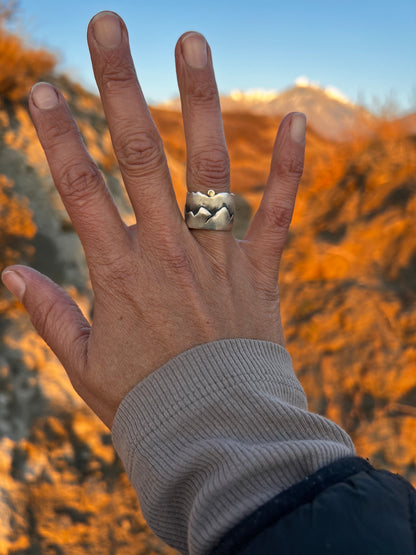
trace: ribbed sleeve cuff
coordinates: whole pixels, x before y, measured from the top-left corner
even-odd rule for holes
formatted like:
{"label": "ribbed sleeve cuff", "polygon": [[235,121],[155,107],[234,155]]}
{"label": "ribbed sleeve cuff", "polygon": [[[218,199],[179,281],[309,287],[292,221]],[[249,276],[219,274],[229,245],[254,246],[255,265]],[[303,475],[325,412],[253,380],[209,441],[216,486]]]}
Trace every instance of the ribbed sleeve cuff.
{"label": "ribbed sleeve cuff", "polygon": [[234,339],[214,342],[196,347],[171,360],[137,385],[122,401],[113,423],[113,441],[138,496],[143,514],[151,528],[170,545],[186,554],[199,555],[212,549],[227,531],[269,499],[324,466],[340,458],[354,454],[354,447],[348,435],[335,424],[320,416],[308,412],[305,394],[293,371],[290,356],[284,348],[274,343],[254,340]]}

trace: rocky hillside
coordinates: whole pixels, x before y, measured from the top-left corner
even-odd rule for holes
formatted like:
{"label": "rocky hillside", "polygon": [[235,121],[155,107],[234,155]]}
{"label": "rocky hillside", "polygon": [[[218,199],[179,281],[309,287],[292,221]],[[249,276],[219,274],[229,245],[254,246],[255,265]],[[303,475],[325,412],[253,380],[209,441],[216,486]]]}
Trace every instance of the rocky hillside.
{"label": "rocky hillside", "polygon": [[373,464],[398,471],[416,484],[416,239],[415,234],[416,200],[416,137],[397,134],[394,128],[387,126],[370,142],[337,153],[327,164],[316,168],[309,186],[305,184],[299,200],[290,244],[286,254],[281,286],[288,347],[293,356],[296,370],[309,396],[311,409],[323,413],[341,424],[353,436],[359,455],[370,458]]}
{"label": "rocky hillside", "polygon": [[[282,314],[288,349],[309,398],[310,408],[335,420],[352,435],[359,453],[376,465],[399,472],[416,484],[416,136],[404,127],[376,121],[371,136],[339,145],[308,128],[307,162],[281,273]],[[0,554],[99,554],[142,555],[175,553],[152,534],[143,520],[134,493],[113,450],[109,432],[74,393],[63,369],[35,332],[19,304],[2,288],[0,292]],[[15,260],[32,265],[64,286],[90,315],[92,303],[87,270],[79,242],[54,187],[23,98],[12,99],[4,90],[0,98],[0,259],[2,266]],[[231,158],[233,190],[239,194],[236,234],[241,237],[259,203],[269,167],[271,149],[280,117],[231,111],[223,116]],[[48,77],[63,89],[93,157],[97,160],[124,218],[130,223],[133,217],[119,175],[99,101],[67,79]],[[179,203],[184,203],[185,148],[179,112],[155,109],[151,110],[163,137]]]}

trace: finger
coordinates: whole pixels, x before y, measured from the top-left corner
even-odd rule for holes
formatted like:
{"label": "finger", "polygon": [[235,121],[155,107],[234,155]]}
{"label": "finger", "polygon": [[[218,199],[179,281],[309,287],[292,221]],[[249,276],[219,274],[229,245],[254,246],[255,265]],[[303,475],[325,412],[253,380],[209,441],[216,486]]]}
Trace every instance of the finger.
{"label": "finger", "polygon": [[88,262],[92,264],[107,264],[111,259],[114,252],[121,253],[127,244],[128,233],[109,192],[97,167],[87,152],[77,127],[62,94],[48,83],[38,83],[32,90],[29,102],[30,112],[41,143],[46,155],[55,184],[83,245]]}
{"label": "finger", "polygon": [[90,325],[74,301],[56,284],[47,277],[28,267],[17,265],[6,268],[1,275],[4,284],[22,303],[27,311],[36,330],[54,352],[64,367],[77,391],[86,365],[87,355],[87,344],[90,331]]}
{"label": "finger", "polygon": [[262,201],[245,238],[248,242],[244,245],[247,253],[265,275],[275,281],[278,276],[279,267],[293,213],[298,187],[303,171],[305,142],[306,118],[303,113],[291,113],[286,116],[280,125],[274,146],[270,172],[265,191]]}
{"label": "finger", "polygon": [[212,62],[211,51],[204,37],[200,33],[190,32],[183,35],[178,41],[175,52],[178,83],[180,92],[187,152],[187,185],[189,191],[200,191],[205,193],[212,188],[216,192],[230,191],[230,163],[224,133],[217,87]]}
{"label": "finger", "polygon": [[101,12],[91,20],[88,30],[88,40],[95,77],[100,93],[113,144],[125,185],[138,221],[138,225],[149,227],[155,232],[168,230],[169,233],[183,226],[183,220],[180,214],[173,189],[161,138],[156,128],[139,85],[129,47],[127,30],[123,21],[114,12]]}

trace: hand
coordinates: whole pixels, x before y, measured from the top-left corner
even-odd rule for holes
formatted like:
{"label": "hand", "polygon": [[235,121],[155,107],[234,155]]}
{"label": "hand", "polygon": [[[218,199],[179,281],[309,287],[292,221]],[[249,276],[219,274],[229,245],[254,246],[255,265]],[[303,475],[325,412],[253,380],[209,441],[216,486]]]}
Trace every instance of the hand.
{"label": "hand", "polygon": [[[41,83],[33,87],[29,102],[30,111],[57,187],[84,248],[94,295],[94,314],[91,326],[72,299],[46,276],[22,265],[7,268],[2,277],[6,286],[19,297],[37,330],[63,364],[75,389],[109,428],[124,396],[138,383],[173,357],[199,344],[227,338],[251,338],[284,344],[279,308],[278,271],[303,167],[306,122],[303,114],[290,113],[281,123],[274,146],[270,174],[260,207],[244,240],[239,243],[229,231],[189,230],[178,208],[161,140],[150,114],[137,80],[129,49],[127,29],[119,16],[104,11],[90,21],[88,39],[92,62],[114,148],[137,221],[135,225],[128,227],[124,224],[96,166],[85,149],[78,130],[62,95],[52,85]],[[193,32],[182,35],[177,44],[175,54],[187,149],[187,186],[190,191],[229,191],[229,164],[210,50],[203,36]]]}

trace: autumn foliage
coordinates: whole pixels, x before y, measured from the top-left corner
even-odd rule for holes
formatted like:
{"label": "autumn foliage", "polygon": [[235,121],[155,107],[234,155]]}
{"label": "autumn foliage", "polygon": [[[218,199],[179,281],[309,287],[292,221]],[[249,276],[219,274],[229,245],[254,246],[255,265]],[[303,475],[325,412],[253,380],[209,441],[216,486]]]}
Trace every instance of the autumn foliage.
{"label": "autumn foliage", "polygon": [[35,49],[28,46],[22,38],[16,34],[12,33],[7,30],[7,22],[12,14],[13,9],[6,6],[0,2],[0,97],[12,101],[18,101],[25,97],[33,84],[48,75],[53,69],[56,63],[55,56],[49,52],[43,49]]}
{"label": "autumn foliage", "polygon": [[0,175],[0,267],[3,268],[6,266],[17,262],[22,253],[29,254],[33,248],[29,242],[34,236],[36,232],[36,227],[32,218],[32,213],[28,206],[27,199],[20,199],[13,194],[13,182],[4,175]]}

